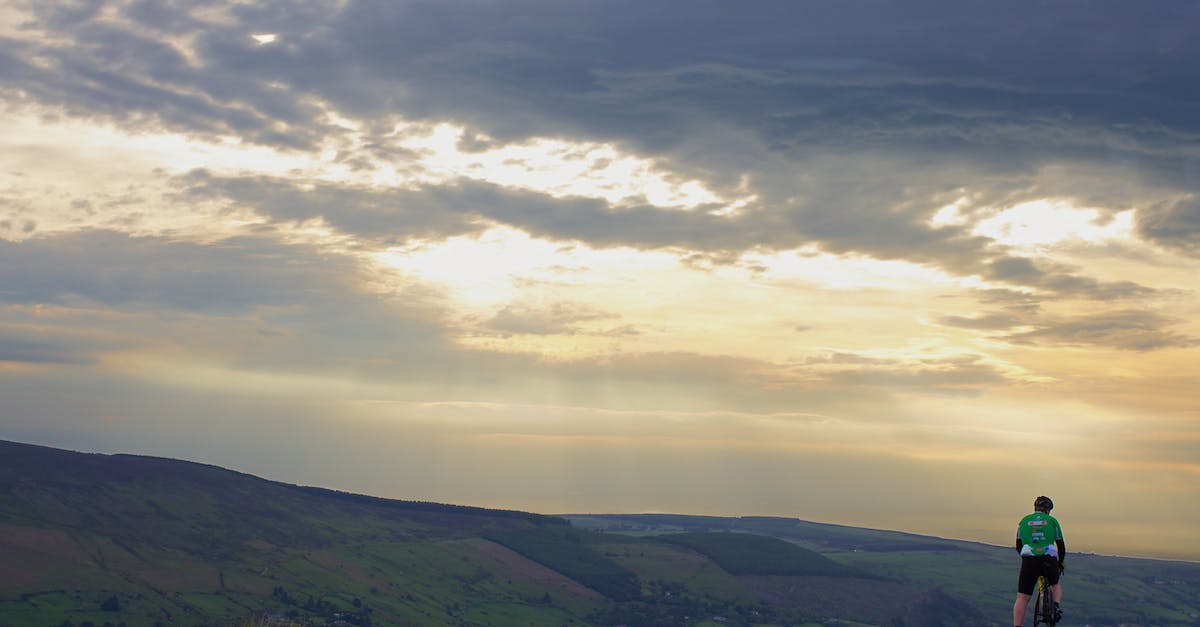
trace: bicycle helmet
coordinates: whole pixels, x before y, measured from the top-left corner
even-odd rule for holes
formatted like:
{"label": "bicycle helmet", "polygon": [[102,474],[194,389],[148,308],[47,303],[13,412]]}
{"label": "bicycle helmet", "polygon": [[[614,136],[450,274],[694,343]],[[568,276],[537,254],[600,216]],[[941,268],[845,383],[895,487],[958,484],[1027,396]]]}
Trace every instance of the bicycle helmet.
{"label": "bicycle helmet", "polygon": [[1035,510],[1048,512],[1052,510],[1054,506],[1053,502],[1048,496],[1038,496],[1034,502],[1034,508]]}

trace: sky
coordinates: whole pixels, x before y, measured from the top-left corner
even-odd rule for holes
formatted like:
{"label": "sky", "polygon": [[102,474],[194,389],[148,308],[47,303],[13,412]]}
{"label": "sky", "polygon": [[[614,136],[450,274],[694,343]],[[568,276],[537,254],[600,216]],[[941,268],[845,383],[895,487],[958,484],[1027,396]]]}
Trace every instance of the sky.
{"label": "sky", "polygon": [[655,512],[782,516],[1007,544],[1038,494],[1052,496],[1071,551],[1200,560],[1200,282],[1200,6],[1193,2],[763,1],[338,0],[0,1],[0,438],[86,451],[156,455],[212,463],[277,480],[384,496],[558,514]]}

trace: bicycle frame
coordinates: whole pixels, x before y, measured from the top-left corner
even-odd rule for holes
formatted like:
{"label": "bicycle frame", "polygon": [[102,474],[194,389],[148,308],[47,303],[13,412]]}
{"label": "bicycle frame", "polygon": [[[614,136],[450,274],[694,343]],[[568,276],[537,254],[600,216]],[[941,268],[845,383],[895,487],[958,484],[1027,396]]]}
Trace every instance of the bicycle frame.
{"label": "bicycle frame", "polygon": [[1045,625],[1052,627],[1058,622],[1059,616],[1057,615],[1052,593],[1051,586],[1047,584],[1045,576],[1043,575],[1038,577],[1035,596],[1034,615],[1034,626]]}

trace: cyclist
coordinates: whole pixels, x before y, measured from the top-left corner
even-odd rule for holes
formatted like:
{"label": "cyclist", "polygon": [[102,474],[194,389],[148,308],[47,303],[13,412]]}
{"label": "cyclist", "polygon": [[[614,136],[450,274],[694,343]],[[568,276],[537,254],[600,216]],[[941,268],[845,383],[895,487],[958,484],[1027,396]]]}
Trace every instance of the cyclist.
{"label": "cyclist", "polygon": [[1018,592],[1013,610],[1014,626],[1021,627],[1028,604],[1032,596],[1038,577],[1044,575],[1051,591],[1055,606],[1055,617],[1061,617],[1060,605],[1062,598],[1060,576],[1064,568],[1065,546],[1061,525],[1050,513],[1054,506],[1052,500],[1045,496],[1038,496],[1034,502],[1034,513],[1024,516],[1019,522],[1015,547],[1022,557],[1022,561],[1018,584]]}

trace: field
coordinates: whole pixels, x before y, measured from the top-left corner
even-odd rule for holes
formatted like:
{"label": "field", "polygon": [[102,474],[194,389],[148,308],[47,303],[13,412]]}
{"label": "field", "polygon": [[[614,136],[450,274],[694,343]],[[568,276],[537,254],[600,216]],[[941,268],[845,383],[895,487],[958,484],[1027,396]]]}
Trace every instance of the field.
{"label": "field", "polygon": [[[684,533],[739,532],[773,536],[813,550],[834,562],[908,587],[926,605],[944,607],[961,600],[978,611],[984,624],[1000,624],[1011,611],[1018,558],[1011,548],[885,531],[836,526],[782,518],[720,518],[665,515],[569,516],[574,525],[643,539]],[[1071,624],[1143,626],[1200,625],[1200,564],[1079,554],[1070,554],[1064,580],[1065,604]],[[813,598],[794,600],[817,612],[837,595],[835,579],[824,584],[812,580],[797,589],[808,587]],[[776,603],[789,603],[775,595],[782,584],[763,579],[741,579],[759,594],[774,598]],[[888,595],[886,585],[868,595],[878,604]]]}
{"label": "field", "polygon": [[[596,625],[884,625],[889,626],[1004,625],[1009,616],[1016,559],[1011,549],[891,532],[833,526],[781,518],[723,518],[662,515],[548,517],[521,512],[388,500],[277,483],[209,466],[152,458],[88,455],[0,442],[0,626],[119,625]],[[1065,581],[1072,625],[1200,625],[1200,566],[1192,564],[1072,554]]]}

